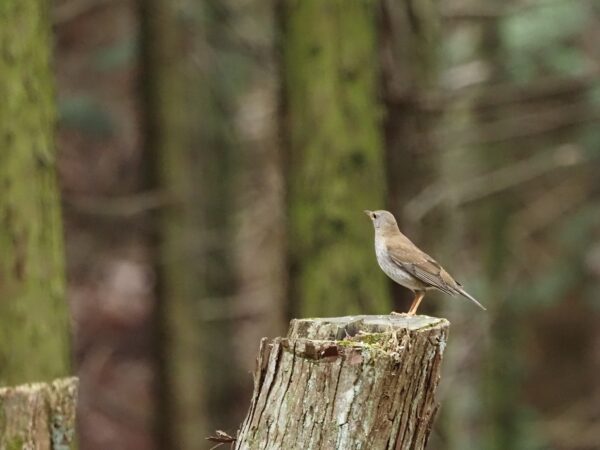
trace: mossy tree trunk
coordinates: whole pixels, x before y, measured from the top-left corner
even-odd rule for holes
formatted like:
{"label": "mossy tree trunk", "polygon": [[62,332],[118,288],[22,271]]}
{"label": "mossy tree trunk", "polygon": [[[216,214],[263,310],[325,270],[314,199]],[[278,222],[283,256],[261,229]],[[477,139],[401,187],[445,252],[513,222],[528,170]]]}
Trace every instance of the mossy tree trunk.
{"label": "mossy tree trunk", "polygon": [[53,84],[51,74],[51,38],[47,2],[40,0],[3,0],[0,4],[0,350],[0,385],[13,384],[64,376],[69,368],[69,339],[67,306],[65,298],[62,226],[55,170],[54,125],[55,121]]}
{"label": "mossy tree trunk", "polygon": [[289,222],[288,235],[291,270],[292,307],[299,315],[308,316],[363,312],[387,312],[391,308],[388,286],[375,261],[371,224],[361,211],[365,209],[380,209],[385,207],[385,175],[383,167],[383,144],[380,126],[382,114],[377,91],[378,69],[376,39],[376,2],[359,0],[285,0],[281,8],[284,102],[284,147],[288,149],[287,164]]}

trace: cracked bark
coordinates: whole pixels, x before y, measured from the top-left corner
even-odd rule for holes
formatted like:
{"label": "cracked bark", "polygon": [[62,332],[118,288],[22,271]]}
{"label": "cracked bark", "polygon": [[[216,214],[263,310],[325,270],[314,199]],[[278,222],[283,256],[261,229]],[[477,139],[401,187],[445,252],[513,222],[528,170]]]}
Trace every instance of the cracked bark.
{"label": "cracked bark", "polygon": [[449,324],[447,320],[423,316],[349,316],[336,318],[292,320],[287,338],[262,339],[254,377],[254,393],[248,414],[239,432],[235,448],[239,450],[304,449],[370,449],[419,450],[425,448],[438,406],[434,397],[440,376],[441,362],[446,342]]}
{"label": "cracked bark", "polygon": [[76,448],[75,439],[75,409],[78,382],[76,378],[63,378],[50,383],[36,383],[0,389],[0,449],[70,450]]}

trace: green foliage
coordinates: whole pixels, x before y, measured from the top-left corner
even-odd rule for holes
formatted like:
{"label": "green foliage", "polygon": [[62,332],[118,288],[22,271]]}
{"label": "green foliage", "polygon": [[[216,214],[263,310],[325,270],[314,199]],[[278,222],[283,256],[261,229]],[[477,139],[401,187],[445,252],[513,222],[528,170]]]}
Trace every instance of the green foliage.
{"label": "green foliage", "polygon": [[554,44],[565,41],[574,35],[579,33],[587,20],[588,8],[586,2],[575,2],[548,1],[541,2],[524,11],[509,15],[502,23],[503,40],[509,52],[530,51],[535,51],[547,49],[549,44]]}
{"label": "green foliage", "polygon": [[501,22],[501,36],[506,49],[506,54],[508,58],[508,69],[518,81],[530,81],[538,76],[543,76],[552,73],[569,75],[581,73],[586,67],[585,56],[581,48],[572,45],[572,38],[579,34],[589,16],[589,5],[585,2],[543,2],[522,12],[518,12],[509,16]]}
{"label": "green foliage", "polygon": [[16,437],[12,439],[5,445],[7,445],[6,449],[9,450],[22,450],[24,447],[25,443],[23,438],[20,437]]}

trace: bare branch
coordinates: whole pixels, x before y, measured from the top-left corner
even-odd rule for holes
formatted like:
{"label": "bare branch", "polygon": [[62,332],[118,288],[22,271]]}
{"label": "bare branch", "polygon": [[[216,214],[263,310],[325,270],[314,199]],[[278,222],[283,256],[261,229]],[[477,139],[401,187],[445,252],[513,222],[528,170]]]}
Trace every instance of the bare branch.
{"label": "bare branch", "polygon": [[418,221],[441,204],[451,201],[455,207],[479,200],[489,196],[506,190],[529,181],[556,169],[570,167],[587,162],[579,148],[572,145],[558,147],[551,156],[545,153],[523,160],[513,165],[504,167],[496,171],[463,181],[450,191],[444,183],[437,183],[429,186],[409,202],[404,209],[404,216],[411,221]]}
{"label": "bare branch", "polygon": [[142,214],[152,210],[159,209],[169,205],[174,204],[174,198],[164,191],[148,191],[137,194],[118,197],[105,197],[67,194],[63,196],[65,206],[76,210],[76,212],[89,215],[124,218]]}
{"label": "bare branch", "polygon": [[451,141],[457,146],[479,145],[497,143],[544,134],[565,128],[580,125],[600,119],[600,111],[590,108],[588,100],[568,105],[562,105],[553,109],[512,116],[488,123],[481,123],[477,128],[471,127],[466,130],[441,130],[435,133],[435,139],[442,143]]}
{"label": "bare branch", "polygon": [[92,12],[95,10],[110,6],[112,4],[122,2],[122,0],[73,0],[56,6],[53,11],[52,20],[54,26],[62,26],[79,18],[84,15]]}

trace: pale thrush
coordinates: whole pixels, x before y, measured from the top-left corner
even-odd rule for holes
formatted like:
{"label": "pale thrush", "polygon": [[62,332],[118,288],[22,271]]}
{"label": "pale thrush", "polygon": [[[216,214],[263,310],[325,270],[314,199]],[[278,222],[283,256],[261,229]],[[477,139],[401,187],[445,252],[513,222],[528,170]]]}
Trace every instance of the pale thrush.
{"label": "pale thrush", "polygon": [[375,250],[378,263],[384,273],[397,283],[413,291],[415,295],[411,306],[408,315],[414,315],[427,290],[436,289],[452,296],[459,294],[471,300],[481,308],[486,310],[478,301],[465,291],[461,284],[456,281],[442,266],[431,257],[422,251],[401,232],[394,217],[390,212],[383,210],[373,211],[365,210],[364,212],[371,218],[375,232]]}

